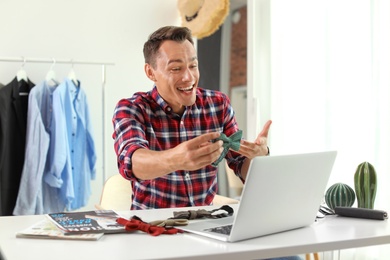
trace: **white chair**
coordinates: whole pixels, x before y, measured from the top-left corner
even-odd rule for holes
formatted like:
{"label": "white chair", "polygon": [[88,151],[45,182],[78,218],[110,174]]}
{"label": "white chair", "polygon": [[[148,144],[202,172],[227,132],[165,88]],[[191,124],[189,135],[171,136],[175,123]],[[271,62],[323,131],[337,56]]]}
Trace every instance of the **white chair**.
{"label": "white chair", "polygon": [[132,198],[131,199],[132,194],[132,190],[131,183],[127,180],[123,178],[120,174],[116,174],[109,177],[105,182],[102,192],[99,205],[94,205],[98,209],[111,209],[119,211],[124,210],[130,210]]}
{"label": "white chair", "polygon": [[[98,209],[112,209],[118,211],[124,210],[128,210],[131,208],[132,192],[132,188],[130,182],[122,177],[120,174],[115,174],[107,179],[104,185],[101,196],[99,204],[94,206]],[[238,200],[219,195],[216,195],[213,200],[213,204],[216,205],[234,204],[238,203]]]}
{"label": "white chair", "polygon": [[226,160],[225,161],[225,167],[229,189],[229,196],[235,198],[239,198],[241,195],[243,187],[243,184],[239,177],[237,177],[232,169],[230,168],[229,167]]}

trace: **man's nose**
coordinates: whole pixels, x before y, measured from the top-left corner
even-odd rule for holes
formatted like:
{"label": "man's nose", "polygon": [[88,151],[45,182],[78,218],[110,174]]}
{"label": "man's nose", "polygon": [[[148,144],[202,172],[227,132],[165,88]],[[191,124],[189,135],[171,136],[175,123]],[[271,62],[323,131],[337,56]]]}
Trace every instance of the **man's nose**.
{"label": "man's nose", "polygon": [[193,74],[189,68],[188,68],[183,72],[183,76],[182,79],[184,82],[191,81],[194,79],[194,75]]}

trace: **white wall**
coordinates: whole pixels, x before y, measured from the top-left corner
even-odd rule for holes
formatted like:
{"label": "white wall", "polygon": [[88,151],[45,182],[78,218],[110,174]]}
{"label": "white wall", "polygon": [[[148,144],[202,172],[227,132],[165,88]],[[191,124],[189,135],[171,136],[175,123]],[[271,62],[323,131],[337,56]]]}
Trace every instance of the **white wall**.
{"label": "white wall", "polygon": [[[117,173],[116,159],[113,147],[111,117],[115,105],[120,98],[131,96],[134,92],[149,90],[153,84],[145,76],[143,70],[143,56],[142,51],[143,45],[149,34],[160,26],[169,25],[180,25],[180,19],[176,6],[177,0],[144,0],[140,1],[114,0],[107,1],[96,0],[0,0],[0,57],[18,57],[65,60],[101,61],[114,62],[116,66],[108,66],[106,74],[104,120],[102,114],[103,109],[102,100],[101,66],[93,65],[74,65],[75,72],[86,92],[91,110],[96,139],[96,145],[99,153],[97,179],[92,182],[93,194],[87,208],[93,208],[99,201],[103,181],[103,132],[105,139],[105,161],[106,177]],[[50,68],[51,64],[39,64],[26,62],[25,69],[30,79],[36,84],[42,81]],[[6,63],[0,61],[0,83],[7,84],[14,78],[22,63],[15,62]],[[58,79],[62,80],[69,72],[71,65],[65,64],[56,64],[54,68]]]}

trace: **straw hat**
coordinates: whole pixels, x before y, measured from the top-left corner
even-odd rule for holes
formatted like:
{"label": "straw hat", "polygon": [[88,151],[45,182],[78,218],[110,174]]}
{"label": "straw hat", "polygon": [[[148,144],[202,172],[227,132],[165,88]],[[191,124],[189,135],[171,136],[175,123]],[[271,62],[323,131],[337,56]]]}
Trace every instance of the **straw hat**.
{"label": "straw hat", "polygon": [[228,13],[229,9],[229,0],[178,0],[178,7],[182,21],[182,26],[188,27],[191,31],[193,36],[199,39],[206,37],[210,35],[216,31],[224,21]]}

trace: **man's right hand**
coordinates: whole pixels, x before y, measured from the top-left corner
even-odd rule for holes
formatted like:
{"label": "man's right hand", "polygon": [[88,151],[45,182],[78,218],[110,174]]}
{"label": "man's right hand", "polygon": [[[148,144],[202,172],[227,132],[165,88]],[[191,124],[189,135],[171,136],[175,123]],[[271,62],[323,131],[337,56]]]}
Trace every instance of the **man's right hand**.
{"label": "man's right hand", "polygon": [[197,170],[206,166],[217,160],[223,151],[223,141],[212,142],[213,140],[219,137],[221,133],[215,132],[205,134],[184,142],[171,149],[163,151],[154,151],[146,149],[139,149],[134,152],[132,158],[132,167],[134,175],[139,179],[144,180],[157,178],[178,170],[187,170],[185,171]]}
{"label": "man's right hand", "polygon": [[170,164],[173,166],[172,171],[179,170],[196,170],[206,166],[217,160],[223,151],[223,141],[220,140],[214,143],[213,140],[219,137],[221,133],[215,132],[212,133],[207,133],[180,144],[174,148],[170,151],[172,155],[169,160]]}

